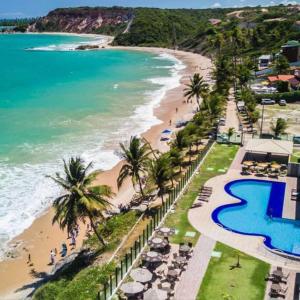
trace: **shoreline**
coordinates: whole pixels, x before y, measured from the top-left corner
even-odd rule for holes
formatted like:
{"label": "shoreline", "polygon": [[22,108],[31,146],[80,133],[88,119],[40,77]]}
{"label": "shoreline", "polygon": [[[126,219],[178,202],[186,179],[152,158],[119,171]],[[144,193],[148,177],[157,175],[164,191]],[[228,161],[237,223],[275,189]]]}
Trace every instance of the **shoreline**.
{"label": "shoreline", "polygon": [[[59,249],[62,242],[66,240],[66,233],[60,230],[57,224],[52,225],[53,208],[49,208],[38,218],[34,221],[32,225],[21,234],[11,241],[10,245],[23,241],[20,245],[15,247],[19,253],[17,258],[11,259],[6,259],[0,262],[0,299],[19,299],[19,293],[25,295],[31,292],[33,288],[31,284],[37,281],[30,273],[33,267],[35,272],[49,272],[52,268],[46,264],[49,262],[49,254],[51,249],[55,247]],[[154,148],[158,149],[162,152],[167,150],[166,143],[160,141],[161,131],[166,128],[170,128],[174,131],[174,123],[180,119],[189,119],[192,115],[193,105],[189,104],[183,103],[183,93],[184,85],[194,72],[198,72],[205,77],[209,74],[212,64],[210,59],[197,54],[181,51],[161,48],[133,47],[118,47],[106,46],[105,49],[116,49],[132,51],[140,51],[149,52],[157,54],[167,53],[179,59],[187,68],[179,71],[181,77],[179,86],[168,91],[155,109],[153,113],[163,123],[153,126],[142,134],[151,144]],[[103,172],[96,178],[96,183],[106,184],[110,185],[117,194],[112,203],[117,207],[120,203],[125,204],[129,202],[134,192],[130,180],[126,181],[122,188],[118,191],[115,182],[123,162],[120,162],[111,169]],[[79,249],[84,238],[85,229],[81,228],[77,243],[77,249]],[[28,266],[27,261],[28,253],[30,253],[34,266],[32,267]],[[14,292],[19,289],[22,291],[17,294]],[[169,120],[172,120],[172,126],[169,126]]]}

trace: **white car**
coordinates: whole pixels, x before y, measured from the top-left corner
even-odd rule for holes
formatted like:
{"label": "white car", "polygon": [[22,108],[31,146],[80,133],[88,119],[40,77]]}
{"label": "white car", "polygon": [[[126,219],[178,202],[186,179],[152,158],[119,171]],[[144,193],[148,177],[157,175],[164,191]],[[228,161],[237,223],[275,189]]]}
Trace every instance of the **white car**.
{"label": "white car", "polygon": [[276,103],[275,100],[269,99],[262,99],[261,104],[264,105],[274,105]]}
{"label": "white car", "polygon": [[287,104],[286,100],[282,99],[279,101],[279,105],[282,106],[286,106]]}

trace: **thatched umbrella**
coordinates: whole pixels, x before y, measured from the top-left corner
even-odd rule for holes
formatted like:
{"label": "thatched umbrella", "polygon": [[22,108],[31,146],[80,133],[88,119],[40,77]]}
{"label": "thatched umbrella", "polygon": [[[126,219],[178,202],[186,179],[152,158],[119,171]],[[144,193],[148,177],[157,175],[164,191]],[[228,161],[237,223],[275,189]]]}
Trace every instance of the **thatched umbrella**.
{"label": "thatched umbrella", "polygon": [[166,300],[168,298],[168,294],[167,291],[160,289],[155,289],[153,288],[146,291],[143,296],[144,296],[143,299],[146,300]]}
{"label": "thatched umbrella", "polygon": [[175,233],[175,229],[173,228],[166,227],[162,227],[158,229],[157,230],[156,232],[160,235],[164,237],[168,237],[174,235]]}
{"label": "thatched umbrella", "polygon": [[137,282],[126,282],[128,283],[124,283],[120,288],[120,289],[124,294],[129,295],[134,295],[140,293],[144,290],[144,286],[141,283]]}
{"label": "thatched umbrella", "polygon": [[130,274],[130,277],[134,280],[138,282],[145,283],[151,281],[153,275],[149,270],[141,268],[137,268],[133,270],[132,270]]}
{"label": "thatched umbrella", "polygon": [[141,255],[142,259],[148,262],[161,262],[163,258],[161,254],[157,252],[153,251],[148,251],[150,252],[144,253]]}
{"label": "thatched umbrella", "polygon": [[168,245],[168,241],[167,241],[164,239],[157,237],[155,237],[153,238],[148,241],[148,245],[152,248],[158,249],[160,248],[164,248]]}

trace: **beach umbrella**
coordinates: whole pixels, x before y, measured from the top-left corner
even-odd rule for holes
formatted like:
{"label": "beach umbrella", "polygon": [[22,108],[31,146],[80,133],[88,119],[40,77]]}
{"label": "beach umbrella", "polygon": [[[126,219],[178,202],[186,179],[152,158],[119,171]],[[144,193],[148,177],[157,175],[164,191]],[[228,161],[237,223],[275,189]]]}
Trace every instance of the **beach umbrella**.
{"label": "beach umbrella", "polygon": [[166,130],[162,131],[162,134],[171,134],[172,132],[172,131],[168,129],[164,129]]}
{"label": "beach umbrella", "polygon": [[144,286],[140,283],[138,282],[126,282],[128,283],[124,283],[120,288],[122,292],[128,295],[134,295],[139,293],[143,291],[144,290]]}
{"label": "beach umbrella", "polygon": [[142,259],[148,262],[161,262],[163,258],[161,254],[157,252],[153,251],[148,251],[150,252],[144,253],[141,255]]}
{"label": "beach umbrella", "polygon": [[136,206],[131,208],[131,210],[136,210],[141,212],[145,212],[147,210],[148,206],[144,204],[140,204],[142,205]]}
{"label": "beach umbrella", "polygon": [[253,164],[253,162],[251,161],[245,161],[244,160],[243,165],[248,166],[252,166]]}
{"label": "beach umbrella", "polygon": [[148,290],[144,293],[143,298],[145,300],[166,300],[168,298],[168,294],[167,291],[160,289],[155,289],[153,288]]}
{"label": "beach umbrella", "polygon": [[171,236],[175,234],[175,229],[173,228],[166,227],[162,227],[158,229],[157,232],[160,235],[166,237]]}
{"label": "beach umbrella", "polygon": [[134,280],[138,282],[145,283],[151,281],[153,275],[149,270],[140,268],[135,268],[137,269],[132,270],[130,274],[130,277]]}
{"label": "beach umbrella", "polygon": [[157,249],[161,248],[165,248],[168,244],[168,242],[164,239],[157,237],[155,237],[153,238],[148,241],[148,245],[152,248],[157,248]]}

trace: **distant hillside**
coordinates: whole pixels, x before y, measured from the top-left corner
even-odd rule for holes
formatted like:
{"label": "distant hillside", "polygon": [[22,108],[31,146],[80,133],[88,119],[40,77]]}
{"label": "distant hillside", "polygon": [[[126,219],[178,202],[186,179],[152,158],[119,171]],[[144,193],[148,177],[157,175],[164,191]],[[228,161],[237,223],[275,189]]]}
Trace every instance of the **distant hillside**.
{"label": "distant hillside", "polygon": [[248,7],[236,9],[163,9],[149,8],[97,7],[93,8],[87,7],[57,9],[51,12],[45,17],[39,19],[28,27],[28,31],[54,31],[80,33],[101,33],[115,36],[114,45],[177,47],[185,50],[213,54],[216,50],[214,41],[218,35],[222,35],[224,39],[236,24],[241,29],[247,45],[243,48],[245,55],[257,55],[264,52],[277,51],[283,43],[290,39],[300,40],[300,11],[299,6],[280,6],[266,8],[256,7],[252,8]]}
{"label": "distant hillside", "polygon": [[28,31],[39,32],[47,31],[50,32],[60,32],[83,33],[102,33],[114,35],[124,31],[126,29],[127,25],[133,18],[133,10],[129,8],[114,7],[110,8],[104,8],[98,7],[94,8],[86,7],[80,7],[78,8],[60,8],[50,12],[47,16],[39,19],[36,22],[29,26]]}

